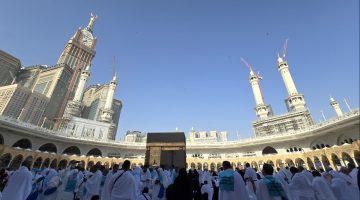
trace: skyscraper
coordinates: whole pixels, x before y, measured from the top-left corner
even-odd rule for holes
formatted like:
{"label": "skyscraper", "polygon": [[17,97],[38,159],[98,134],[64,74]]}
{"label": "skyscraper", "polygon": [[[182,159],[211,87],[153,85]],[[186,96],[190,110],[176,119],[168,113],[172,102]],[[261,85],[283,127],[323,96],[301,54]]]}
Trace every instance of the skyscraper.
{"label": "skyscraper", "polygon": [[94,23],[97,17],[96,15],[91,14],[91,17],[87,27],[78,29],[65,46],[65,47],[57,63],[62,65],[62,63],[67,64],[70,68],[74,70],[68,87],[62,103],[61,102],[60,107],[56,117],[57,121],[56,125],[60,125],[62,117],[68,101],[72,99],[76,90],[81,72],[81,70],[86,68],[87,66],[91,66],[92,59],[93,59],[96,53],[95,49],[96,45],[96,37],[93,36],[93,29]]}

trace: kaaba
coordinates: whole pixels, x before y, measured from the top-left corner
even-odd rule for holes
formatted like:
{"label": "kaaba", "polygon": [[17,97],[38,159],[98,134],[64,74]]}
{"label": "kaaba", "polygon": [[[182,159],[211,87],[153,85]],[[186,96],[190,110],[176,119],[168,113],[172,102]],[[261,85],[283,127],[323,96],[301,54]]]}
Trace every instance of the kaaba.
{"label": "kaaba", "polygon": [[175,166],[177,168],[186,168],[186,143],[185,136],[184,132],[165,132],[161,133],[147,133],[146,151],[145,160],[145,165],[151,166],[155,165],[167,167]]}

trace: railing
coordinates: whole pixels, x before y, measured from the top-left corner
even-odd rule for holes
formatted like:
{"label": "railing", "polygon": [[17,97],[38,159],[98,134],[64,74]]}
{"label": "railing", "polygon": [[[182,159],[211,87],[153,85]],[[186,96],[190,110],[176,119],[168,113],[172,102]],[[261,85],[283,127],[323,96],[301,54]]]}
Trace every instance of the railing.
{"label": "railing", "polygon": [[[359,108],[358,108],[350,112],[345,113],[339,117],[334,117],[320,123],[315,124],[309,128],[288,132],[284,132],[276,134],[266,136],[251,138],[246,138],[242,139],[223,142],[213,142],[204,144],[202,143],[187,143],[188,146],[195,146],[193,147],[200,146],[198,147],[205,146],[209,146],[234,145],[258,141],[262,141],[276,138],[280,138],[284,136],[295,135],[299,135],[307,133],[326,127],[333,125],[340,121],[351,118],[355,116],[359,116],[360,112]],[[85,141],[101,143],[115,145],[128,145],[141,147],[145,146],[145,142],[128,142],[117,140],[99,140],[95,138],[82,138],[68,135],[62,131],[57,130],[57,131],[38,126],[29,123],[23,122],[13,118],[5,116],[0,115],[0,121],[7,122],[15,126],[24,128],[34,130],[43,135],[52,135],[60,138],[64,138]]]}

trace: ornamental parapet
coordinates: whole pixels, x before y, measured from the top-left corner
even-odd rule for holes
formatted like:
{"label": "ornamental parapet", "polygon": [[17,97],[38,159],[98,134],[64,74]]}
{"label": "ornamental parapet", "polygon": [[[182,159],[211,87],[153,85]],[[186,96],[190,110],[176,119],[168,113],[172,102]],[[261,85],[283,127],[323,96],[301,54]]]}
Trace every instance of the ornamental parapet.
{"label": "ornamental parapet", "polygon": [[[358,108],[353,111],[346,113],[339,117],[335,117],[314,125],[306,129],[282,133],[266,136],[250,138],[246,138],[238,140],[219,142],[195,143],[187,143],[187,149],[189,150],[193,149],[220,148],[242,147],[252,145],[268,144],[275,141],[277,142],[293,140],[298,140],[301,138],[307,138],[316,135],[320,136],[324,135],[334,128],[341,126],[346,126],[347,123],[358,123],[360,113]],[[0,125],[7,129],[11,129],[18,132],[32,136],[41,137],[61,141],[71,140],[75,143],[83,143],[111,147],[121,147],[129,149],[133,148],[142,150],[145,149],[145,142],[129,142],[117,140],[107,140],[101,141],[90,138],[81,138],[67,135],[61,131],[57,131],[41,127],[20,121],[16,119],[4,116],[0,116]]]}

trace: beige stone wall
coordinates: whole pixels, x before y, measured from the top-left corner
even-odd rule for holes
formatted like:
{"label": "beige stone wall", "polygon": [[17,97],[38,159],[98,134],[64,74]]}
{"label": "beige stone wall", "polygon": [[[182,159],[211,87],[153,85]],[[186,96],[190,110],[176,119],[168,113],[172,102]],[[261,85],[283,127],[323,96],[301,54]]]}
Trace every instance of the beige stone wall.
{"label": "beige stone wall", "polygon": [[[216,169],[222,166],[221,165],[222,161],[227,160],[233,164],[233,167],[241,167],[246,163],[250,163],[254,167],[261,168],[263,163],[272,163],[274,167],[295,166],[304,165],[308,170],[312,167],[318,168],[324,168],[328,166],[336,170],[341,166],[345,166],[348,162],[352,162],[358,167],[360,163],[360,153],[359,149],[360,145],[360,141],[356,141],[351,144],[346,144],[341,146],[337,146],[305,152],[270,155],[254,157],[247,157],[223,159],[211,159],[189,158],[186,159],[188,167]],[[104,165],[111,166],[116,163],[121,165],[125,159],[104,157],[82,156],[68,156],[35,151],[13,148],[6,145],[0,145],[0,168],[9,167],[14,170],[19,166],[21,162],[27,159],[32,161],[32,166],[37,168],[46,167],[51,165],[55,167],[63,167],[76,161],[82,162],[85,168],[90,166],[99,162]],[[129,159],[132,163],[132,165],[144,165],[144,159]]]}
{"label": "beige stone wall", "polygon": [[220,167],[223,160],[227,160],[231,162],[234,168],[238,167],[242,168],[245,163],[250,163],[252,167],[261,168],[262,164],[267,163],[272,164],[276,167],[295,166],[304,165],[308,170],[312,167],[317,168],[321,168],[330,167],[337,170],[339,167],[344,166],[349,162],[351,162],[358,166],[360,165],[360,153],[359,149],[360,145],[360,141],[356,141],[351,144],[347,144],[340,146],[335,146],[328,148],[313,150],[305,152],[290,153],[269,155],[249,157],[232,158],[224,159],[207,159],[207,160],[199,158],[187,158],[188,168],[195,164],[196,168],[200,167],[208,166],[209,170],[211,165],[215,166],[215,169]]}
{"label": "beige stone wall", "polygon": [[[16,169],[21,163],[23,161],[27,159],[32,161],[32,167],[40,168],[47,167],[51,165],[56,168],[60,167],[61,168],[77,161],[82,162],[84,167],[86,168],[99,162],[103,165],[111,167],[114,164],[121,164],[127,159],[113,158],[104,157],[82,156],[68,156],[56,154],[35,151],[20,149],[13,148],[6,145],[0,145],[0,168],[8,167],[12,169]],[[133,163],[137,165],[144,165],[144,159],[128,159]],[[9,160],[5,160],[3,159],[8,156],[6,155],[10,155],[11,159]],[[35,161],[41,160],[41,162],[37,162]],[[49,162],[45,161],[48,160]]]}

